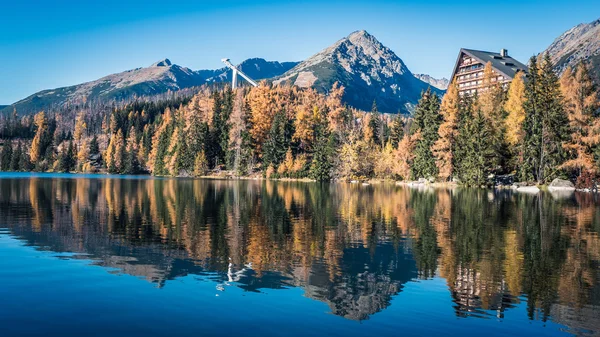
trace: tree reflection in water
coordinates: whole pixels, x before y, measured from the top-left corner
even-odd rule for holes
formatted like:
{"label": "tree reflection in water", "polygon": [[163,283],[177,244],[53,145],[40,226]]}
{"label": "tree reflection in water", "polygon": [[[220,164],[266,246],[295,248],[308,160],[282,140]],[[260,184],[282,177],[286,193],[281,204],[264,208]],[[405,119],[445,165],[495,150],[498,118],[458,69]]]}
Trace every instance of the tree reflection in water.
{"label": "tree reflection in water", "polygon": [[405,284],[414,280],[440,277],[446,280],[458,317],[501,317],[517,303],[527,301],[529,319],[545,320],[550,317],[573,328],[600,331],[600,277],[599,202],[594,194],[554,195],[543,193],[536,196],[503,191],[468,189],[432,189],[418,190],[387,185],[371,186],[260,181],[230,181],[159,179],[107,179],[20,178],[0,180],[0,227],[8,227],[13,234],[41,249],[84,254],[96,264],[144,278],[162,287],[170,280],[190,274],[202,275],[214,280],[226,292],[228,284],[252,291],[268,288],[303,287],[306,296],[328,303],[333,313],[350,319],[363,320],[388,307],[393,296],[401,292]]}

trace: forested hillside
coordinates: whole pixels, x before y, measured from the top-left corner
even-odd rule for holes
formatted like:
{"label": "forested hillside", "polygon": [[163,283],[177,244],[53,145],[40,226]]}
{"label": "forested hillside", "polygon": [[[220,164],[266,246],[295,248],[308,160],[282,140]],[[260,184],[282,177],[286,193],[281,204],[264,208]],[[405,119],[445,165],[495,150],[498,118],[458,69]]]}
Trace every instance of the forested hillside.
{"label": "forested hillside", "polygon": [[570,178],[581,186],[589,186],[598,174],[600,149],[600,126],[598,93],[584,64],[566,70],[559,79],[548,56],[539,65],[536,57],[530,60],[527,81],[521,73],[507,89],[493,82],[491,64],[486,65],[483,94],[461,97],[455,84],[451,84],[443,99],[430,90],[424,91],[412,118],[378,113],[376,101],[368,113],[342,104],[344,88],[335,83],[326,96],[311,88],[302,89],[294,86],[274,86],[263,81],[259,87],[233,90],[228,87],[213,90],[205,88],[192,97],[174,97],[156,102],[136,102],[98,113],[78,112],[72,127],[58,115],[13,116],[1,121],[0,134],[3,144],[0,153],[0,170],[23,170],[73,172],[104,172],[125,174],[146,173],[163,176],[203,176],[209,174],[225,174],[237,176],[262,175],[268,177],[311,178],[317,180],[374,178],[404,180],[423,178],[445,181],[455,180],[467,185],[478,186],[490,184],[490,175],[513,174],[521,181],[547,183],[556,177]]}

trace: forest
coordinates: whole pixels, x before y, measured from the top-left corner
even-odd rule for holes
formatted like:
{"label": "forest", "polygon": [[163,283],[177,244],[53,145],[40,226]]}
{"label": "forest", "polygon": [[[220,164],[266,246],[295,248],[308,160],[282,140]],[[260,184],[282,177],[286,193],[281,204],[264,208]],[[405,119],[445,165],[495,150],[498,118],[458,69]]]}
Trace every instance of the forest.
{"label": "forest", "polygon": [[258,86],[233,90],[229,87],[203,87],[195,94],[166,97],[160,100],[139,100],[109,107],[79,109],[71,105],[67,113],[42,111],[33,116],[0,116],[0,171],[77,172],[195,177],[218,176],[311,179],[316,181],[381,179],[410,181],[422,178],[440,182],[453,182],[470,186],[490,186],[498,175],[512,175],[518,181],[544,185],[558,177],[571,180],[580,188],[594,186],[600,170],[600,137],[599,94],[584,63],[567,70],[559,77],[554,71],[549,56],[530,58],[528,74],[519,73],[507,88],[495,82],[491,64],[486,65],[483,79],[484,89],[477,95],[460,95],[456,83],[452,83],[442,99],[430,90],[425,91],[411,116],[378,113],[376,100],[370,112],[360,111],[343,104],[344,88],[336,83],[327,94],[291,86],[276,86],[264,81]]}

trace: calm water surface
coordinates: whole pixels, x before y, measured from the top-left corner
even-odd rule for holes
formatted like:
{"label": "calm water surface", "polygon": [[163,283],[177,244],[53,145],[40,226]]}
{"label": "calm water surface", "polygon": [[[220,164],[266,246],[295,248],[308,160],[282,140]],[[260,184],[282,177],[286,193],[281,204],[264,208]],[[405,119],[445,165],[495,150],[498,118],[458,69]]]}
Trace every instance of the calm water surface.
{"label": "calm water surface", "polygon": [[247,335],[272,336],[386,336],[390,335],[531,336],[600,336],[600,202],[593,194],[533,195],[470,189],[412,189],[393,186],[363,186],[340,184],[189,180],[91,176],[0,174],[0,327],[2,336],[79,336],[86,335],[139,336],[162,335],[174,336]]}

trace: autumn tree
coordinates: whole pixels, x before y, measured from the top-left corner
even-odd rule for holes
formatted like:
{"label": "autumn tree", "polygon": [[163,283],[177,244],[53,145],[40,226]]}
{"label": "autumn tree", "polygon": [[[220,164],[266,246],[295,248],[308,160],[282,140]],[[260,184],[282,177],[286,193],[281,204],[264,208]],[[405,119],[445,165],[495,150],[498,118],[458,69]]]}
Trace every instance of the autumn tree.
{"label": "autumn tree", "polygon": [[460,97],[458,91],[458,86],[454,80],[444,96],[441,104],[440,113],[442,115],[443,121],[438,130],[439,137],[430,150],[434,156],[439,178],[443,181],[447,181],[453,174],[454,160],[453,161],[456,139],[458,132],[458,121],[459,103]]}
{"label": "autumn tree", "polygon": [[52,144],[53,139],[48,120],[44,112],[43,111],[35,115],[34,119],[34,123],[36,128],[36,133],[33,139],[30,150],[30,154],[31,162],[38,163],[42,161],[47,155]]}
{"label": "autumn tree", "polygon": [[576,177],[580,177],[583,173],[594,176],[598,173],[598,166],[594,159],[594,153],[596,147],[600,141],[600,121],[595,115],[599,106],[599,97],[588,70],[585,64],[581,62],[574,72],[568,67],[560,79],[560,87],[565,99],[565,105],[569,122],[570,136],[570,140],[564,144],[564,148],[568,151],[569,159],[560,167],[573,170]]}

